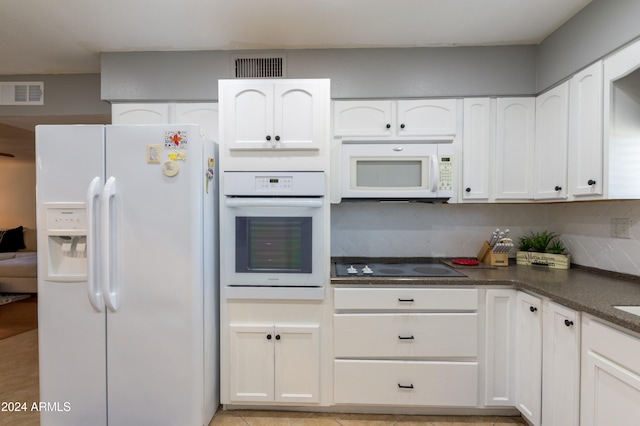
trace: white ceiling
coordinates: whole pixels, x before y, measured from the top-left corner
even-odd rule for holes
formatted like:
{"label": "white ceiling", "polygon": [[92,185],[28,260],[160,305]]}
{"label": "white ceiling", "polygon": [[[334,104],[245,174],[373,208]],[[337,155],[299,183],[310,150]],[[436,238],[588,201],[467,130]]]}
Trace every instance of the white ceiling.
{"label": "white ceiling", "polygon": [[[54,0],[0,0],[0,75],[83,73],[100,73],[100,52],[192,50],[217,50],[408,47],[537,44],[592,0]],[[0,126],[0,148],[4,139],[4,129]],[[7,122],[0,115],[0,122]]]}

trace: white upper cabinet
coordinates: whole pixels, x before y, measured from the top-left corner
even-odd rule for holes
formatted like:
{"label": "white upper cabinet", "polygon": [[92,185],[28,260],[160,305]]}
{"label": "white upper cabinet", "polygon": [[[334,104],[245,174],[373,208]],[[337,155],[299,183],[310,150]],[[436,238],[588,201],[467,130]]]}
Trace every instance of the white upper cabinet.
{"label": "white upper cabinet", "polygon": [[462,145],[462,191],[461,195],[463,200],[481,200],[488,201],[490,195],[489,180],[491,173],[493,161],[491,157],[495,127],[495,102],[488,98],[469,98],[464,100],[464,117]]}
{"label": "white upper cabinet", "polygon": [[269,150],[273,149],[296,150],[319,150],[325,142],[323,127],[325,120],[322,107],[329,98],[329,89],[328,80],[310,80],[288,80],[276,81],[270,80],[254,81],[250,80],[220,81],[222,142],[229,150]]}
{"label": "white upper cabinet", "polygon": [[166,103],[114,103],[111,108],[112,112],[112,124],[166,124],[170,123],[170,104]]}
{"label": "white upper cabinet", "polygon": [[456,132],[456,99],[440,99],[438,100],[401,100],[397,101],[397,114],[396,131],[399,136],[455,136]]}
{"label": "white upper cabinet", "polygon": [[112,104],[112,124],[121,124],[196,124],[200,126],[202,132],[209,138],[215,141],[218,141],[218,104],[213,102],[209,103],[194,103],[186,102],[184,103],[120,103]]}
{"label": "white upper cabinet", "polygon": [[593,196],[602,196],[603,190],[603,63],[599,61],[573,76],[570,82],[569,127],[569,150],[568,173],[569,195],[576,197]]}
{"label": "white upper cabinet", "polygon": [[392,109],[393,101],[336,101],[334,104],[334,136],[338,137],[361,136],[370,136],[374,137],[385,136],[389,136],[393,135],[392,122],[395,123]]}
{"label": "white upper cabinet", "polygon": [[338,101],[334,102],[334,137],[374,137],[445,137],[452,138],[456,133],[456,99],[439,99],[437,100],[408,100]]}
{"label": "white upper cabinet", "polygon": [[568,139],[568,122],[569,84],[566,82],[536,97],[535,160],[535,184],[534,199],[567,199],[567,161]]}
{"label": "white upper cabinet", "polygon": [[176,103],[174,106],[174,118],[173,123],[188,123],[199,124],[203,133],[210,139],[218,142],[219,118],[218,103]]}
{"label": "white upper cabinet", "polygon": [[534,152],[535,118],[535,97],[523,97],[521,98],[497,98],[497,115],[495,164],[493,171],[495,182],[495,200],[528,200],[532,199]]}

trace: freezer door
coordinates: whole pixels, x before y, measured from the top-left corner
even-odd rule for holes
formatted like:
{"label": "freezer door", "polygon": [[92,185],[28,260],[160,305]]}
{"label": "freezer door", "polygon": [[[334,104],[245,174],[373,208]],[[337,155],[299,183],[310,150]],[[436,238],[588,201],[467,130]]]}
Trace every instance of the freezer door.
{"label": "freezer door", "polygon": [[[86,195],[89,184],[95,178],[104,179],[104,126],[36,126],[37,228],[38,234],[38,316],[40,401],[47,404],[40,412],[40,424],[44,426],[81,424],[106,425],[106,386],[105,327],[106,315],[103,307],[98,302],[96,310],[90,303],[86,278],[84,278],[88,253],[77,246],[68,245],[69,249],[60,250],[60,241],[66,241],[57,234],[74,233],[82,234],[87,229],[64,231],[75,226],[63,223],[67,211],[56,206],[73,206],[76,220],[82,221],[81,211],[86,210]],[[52,274],[52,258],[64,266]],[[60,215],[51,217],[55,210]],[[48,276],[56,276],[52,281]]]}
{"label": "freezer door", "polygon": [[102,220],[110,222],[108,239],[110,258],[101,266],[110,270],[110,282],[105,290],[112,298],[107,317],[108,401],[109,423],[114,425],[135,424],[203,425],[203,268],[203,206],[207,161],[203,154],[203,143],[198,126],[178,125],[150,125],[146,126],[108,126],[106,132],[106,182],[115,182],[115,190],[109,196],[109,217]]}

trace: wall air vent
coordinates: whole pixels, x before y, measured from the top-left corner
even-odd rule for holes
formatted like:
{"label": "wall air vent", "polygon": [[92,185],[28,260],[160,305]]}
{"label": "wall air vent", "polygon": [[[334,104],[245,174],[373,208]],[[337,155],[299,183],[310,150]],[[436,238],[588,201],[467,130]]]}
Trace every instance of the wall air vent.
{"label": "wall air vent", "polygon": [[285,62],[284,57],[274,57],[270,56],[258,57],[253,56],[251,57],[236,57],[234,61],[234,72],[235,78],[284,78],[284,68]]}
{"label": "wall air vent", "polygon": [[0,105],[44,105],[44,82],[0,82]]}

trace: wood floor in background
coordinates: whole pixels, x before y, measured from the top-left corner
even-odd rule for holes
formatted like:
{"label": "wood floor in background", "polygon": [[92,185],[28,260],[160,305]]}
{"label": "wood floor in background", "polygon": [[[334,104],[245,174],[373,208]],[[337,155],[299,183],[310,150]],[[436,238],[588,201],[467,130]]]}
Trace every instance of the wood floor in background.
{"label": "wood floor in background", "polygon": [[0,339],[2,339],[28,331],[33,330],[37,328],[37,296],[32,297],[0,306]]}

